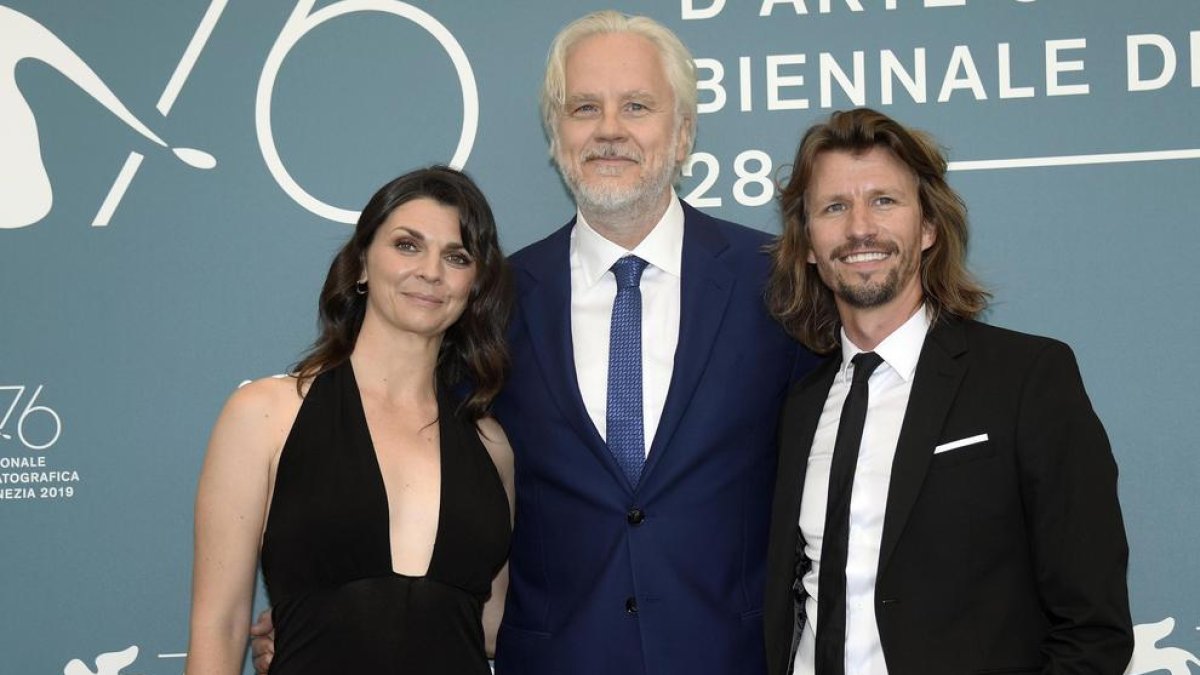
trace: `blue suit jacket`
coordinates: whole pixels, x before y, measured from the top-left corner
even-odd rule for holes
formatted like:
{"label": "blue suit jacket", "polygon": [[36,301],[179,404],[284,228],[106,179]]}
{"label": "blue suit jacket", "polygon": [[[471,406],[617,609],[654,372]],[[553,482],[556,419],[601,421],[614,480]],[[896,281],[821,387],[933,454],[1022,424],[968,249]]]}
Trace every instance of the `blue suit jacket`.
{"label": "blue suit jacket", "polygon": [[589,417],[578,389],[571,337],[569,243],[572,223],[511,257],[517,281],[518,305],[509,334],[513,369],[495,408],[516,455],[516,521],[510,560],[510,587],[495,663],[499,675],[759,674],[765,671],[761,622],[766,545],[775,468],[778,412],[791,379],[814,362],[767,314],[761,295],[768,268],[765,234],[709,217],[685,204],[680,333],[668,396],[639,486],[630,486]]}

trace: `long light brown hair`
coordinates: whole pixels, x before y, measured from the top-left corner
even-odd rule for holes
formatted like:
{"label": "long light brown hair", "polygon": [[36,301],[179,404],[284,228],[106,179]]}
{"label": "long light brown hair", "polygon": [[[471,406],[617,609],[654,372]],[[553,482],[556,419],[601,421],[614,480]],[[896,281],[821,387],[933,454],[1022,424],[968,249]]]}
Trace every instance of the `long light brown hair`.
{"label": "long light brown hair", "polygon": [[827,121],[808,128],[795,155],[791,175],[779,195],[784,231],[770,247],[772,267],[765,295],[770,312],[792,336],[816,353],[827,353],[837,348],[840,322],[832,290],[821,281],[816,266],[807,262],[811,246],[808,230],[807,193],[813,180],[816,161],[821,154],[833,151],[866,152],[876,147],[884,148],[916,174],[922,218],[936,230],[935,243],[922,253],[919,269],[924,300],[936,317],[943,313],[971,319],[986,308],[990,295],[967,268],[968,223],[965,203],[946,181],[947,161],[937,144],[925,133],[907,128],[882,113],[866,108],[834,112]]}

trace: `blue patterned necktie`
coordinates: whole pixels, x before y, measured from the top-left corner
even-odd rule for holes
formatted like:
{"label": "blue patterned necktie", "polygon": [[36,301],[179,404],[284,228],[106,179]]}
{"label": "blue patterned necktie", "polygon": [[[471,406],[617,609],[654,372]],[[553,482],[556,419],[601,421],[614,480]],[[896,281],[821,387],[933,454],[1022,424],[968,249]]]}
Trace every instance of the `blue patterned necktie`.
{"label": "blue patterned necktie", "polygon": [[607,396],[606,429],[607,445],[633,488],[637,486],[645,459],[642,382],[642,306],[639,284],[641,276],[648,263],[638,257],[630,255],[619,259],[611,268],[617,283],[617,291],[614,301],[611,320]]}

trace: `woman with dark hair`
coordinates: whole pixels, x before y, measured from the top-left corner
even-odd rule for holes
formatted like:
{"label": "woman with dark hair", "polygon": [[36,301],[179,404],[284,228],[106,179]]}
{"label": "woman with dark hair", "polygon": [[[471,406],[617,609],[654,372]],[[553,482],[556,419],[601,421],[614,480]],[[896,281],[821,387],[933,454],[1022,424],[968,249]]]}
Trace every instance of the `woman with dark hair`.
{"label": "woman with dark hair", "polygon": [[197,500],[189,675],[241,673],[259,552],[276,630],[272,673],[489,673],[487,659],[501,613],[507,576],[504,566],[511,527],[512,454],[501,428],[487,414],[507,366],[503,334],[511,301],[509,280],[490,207],[471,179],[453,169],[435,167],[406,174],[382,187],[364,208],[353,234],[334,259],[320,297],[320,337],[288,378],[258,380],[234,392],[215,425],[201,477]]}

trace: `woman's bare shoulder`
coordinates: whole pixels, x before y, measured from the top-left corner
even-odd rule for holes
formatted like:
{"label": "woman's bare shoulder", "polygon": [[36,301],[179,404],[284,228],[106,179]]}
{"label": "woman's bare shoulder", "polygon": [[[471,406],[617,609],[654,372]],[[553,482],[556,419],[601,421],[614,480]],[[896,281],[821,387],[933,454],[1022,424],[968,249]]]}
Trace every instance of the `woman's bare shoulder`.
{"label": "woman's bare shoulder", "polygon": [[249,446],[259,448],[270,454],[278,449],[289,432],[303,401],[302,393],[307,393],[307,383],[298,391],[296,378],[288,375],[264,378],[244,383],[231,394],[222,412],[217,425],[218,429],[242,439]]}
{"label": "woman's bare shoulder", "polygon": [[239,416],[258,417],[272,416],[298,409],[303,400],[302,395],[307,393],[308,383],[304,384],[302,388],[298,390],[296,377],[289,375],[267,377],[242,383],[230,396],[226,405],[226,410]]}

